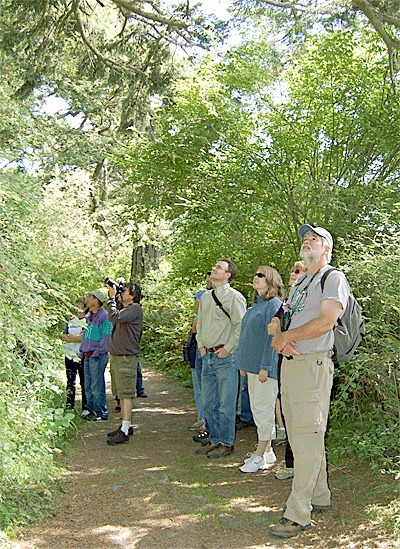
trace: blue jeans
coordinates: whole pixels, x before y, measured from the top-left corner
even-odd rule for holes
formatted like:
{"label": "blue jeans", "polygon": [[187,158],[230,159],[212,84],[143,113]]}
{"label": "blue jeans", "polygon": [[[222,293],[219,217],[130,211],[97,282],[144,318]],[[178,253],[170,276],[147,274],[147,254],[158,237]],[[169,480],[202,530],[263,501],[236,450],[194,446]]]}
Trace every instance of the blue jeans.
{"label": "blue jeans", "polygon": [[108,419],[108,412],[106,404],[106,390],[104,374],[108,361],[108,353],[95,357],[91,356],[84,359],[84,383],[88,409],[97,413],[97,415],[104,419]]}
{"label": "blue jeans", "polygon": [[219,358],[217,354],[213,353],[207,353],[202,360],[202,383],[201,387],[202,395],[202,405],[206,423],[210,432],[210,439],[213,444],[221,443],[228,446],[232,446],[235,438],[235,428],[236,406],[238,387],[238,373],[235,363],[235,358],[236,352],[225,358]]}
{"label": "blue jeans", "polygon": [[140,362],[140,360],[138,360],[137,369],[136,392],[137,396],[138,395],[144,392],[143,381],[142,372]]}
{"label": "blue jeans", "polygon": [[194,396],[197,410],[198,418],[204,419],[202,404],[201,382],[202,360],[198,350],[196,350],[195,368],[191,368]]}
{"label": "blue jeans", "polygon": [[248,389],[248,376],[241,376],[239,372],[240,380],[239,390],[238,407],[238,413],[239,417],[243,422],[247,422],[253,419],[252,411],[251,411],[249,394]]}

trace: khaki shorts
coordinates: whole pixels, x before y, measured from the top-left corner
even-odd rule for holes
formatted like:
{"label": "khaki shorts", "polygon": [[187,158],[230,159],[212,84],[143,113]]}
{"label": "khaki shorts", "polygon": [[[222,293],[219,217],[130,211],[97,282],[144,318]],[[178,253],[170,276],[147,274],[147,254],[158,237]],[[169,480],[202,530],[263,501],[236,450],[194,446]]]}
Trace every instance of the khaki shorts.
{"label": "khaki shorts", "polygon": [[113,396],[117,396],[120,398],[133,398],[136,393],[136,386],[137,370],[138,356],[128,355],[123,356],[111,355],[110,353],[110,369],[112,384],[112,390]]}

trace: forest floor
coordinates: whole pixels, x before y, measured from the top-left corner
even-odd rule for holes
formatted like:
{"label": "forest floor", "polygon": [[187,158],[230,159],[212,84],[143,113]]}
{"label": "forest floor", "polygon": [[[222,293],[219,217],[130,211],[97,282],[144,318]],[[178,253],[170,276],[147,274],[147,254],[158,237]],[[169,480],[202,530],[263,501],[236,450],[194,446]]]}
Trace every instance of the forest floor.
{"label": "forest floor", "polygon": [[244,475],[238,469],[247,453],[253,450],[256,439],[256,428],[248,428],[237,432],[234,455],[214,461],[194,453],[200,444],[194,442],[188,428],[196,419],[192,390],[184,387],[162,373],[144,365],[144,382],[148,399],[135,399],[133,421],[135,432],[128,444],[113,447],[106,444],[107,432],[117,428],[120,422],[120,414],[114,411],[115,402],[109,394],[110,420],[98,422],[77,421],[77,432],[61,459],[64,469],[62,490],[54,497],[53,515],[37,524],[21,528],[9,546],[13,548],[99,549],[103,548],[150,549],[253,549],[266,547],[287,548],[387,548],[400,547],[400,538],[395,538],[381,516],[380,509],[393,503],[399,496],[399,484],[390,477],[353,465],[338,468],[330,464],[330,480],[333,496],[332,511],[313,516],[313,527],[294,538],[282,540],[268,536],[268,526],[282,517],[282,508],[290,491],[291,481],[277,481],[273,475],[284,463],[284,444],[275,448],[278,460],[270,470]]}

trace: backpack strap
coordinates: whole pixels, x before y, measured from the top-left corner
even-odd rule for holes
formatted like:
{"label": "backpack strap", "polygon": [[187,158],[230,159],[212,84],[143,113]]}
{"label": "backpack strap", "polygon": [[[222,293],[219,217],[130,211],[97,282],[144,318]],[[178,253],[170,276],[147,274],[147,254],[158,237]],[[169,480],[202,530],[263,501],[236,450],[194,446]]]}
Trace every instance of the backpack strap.
{"label": "backpack strap", "polygon": [[219,300],[215,293],[214,289],[212,289],[211,293],[214,300],[216,304],[227,317],[231,320],[231,318],[229,314],[224,308],[222,304]]}
{"label": "backpack strap", "polygon": [[321,283],[322,293],[324,290],[324,286],[327,276],[333,271],[339,271],[339,269],[335,268],[332,267],[332,268],[327,269],[323,274],[320,281]]}
{"label": "backpack strap", "polygon": [[[333,271],[337,271],[341,272],[340,269],[334,268],[333,267],[331,268],[326,270],[323,274],[321,278],[321,285],[322,293],[324,290],[324,286],[326,279],[331,272]],[[336,324],[342,325],[342,322],[340,317],[339,317],[336,322]]]}

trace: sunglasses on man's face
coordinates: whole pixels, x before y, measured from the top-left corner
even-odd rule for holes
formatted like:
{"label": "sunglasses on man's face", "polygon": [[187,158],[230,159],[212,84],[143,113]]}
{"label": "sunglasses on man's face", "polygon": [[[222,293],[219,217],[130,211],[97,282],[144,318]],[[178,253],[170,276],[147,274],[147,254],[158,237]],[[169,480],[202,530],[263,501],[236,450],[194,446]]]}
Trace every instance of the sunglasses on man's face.
{"label": "sunglasses on man's face", "polygon": [[254,277],[262,278],[266,278],[266,275],[264,273],[258,272],[256,273],[255,273]]}

